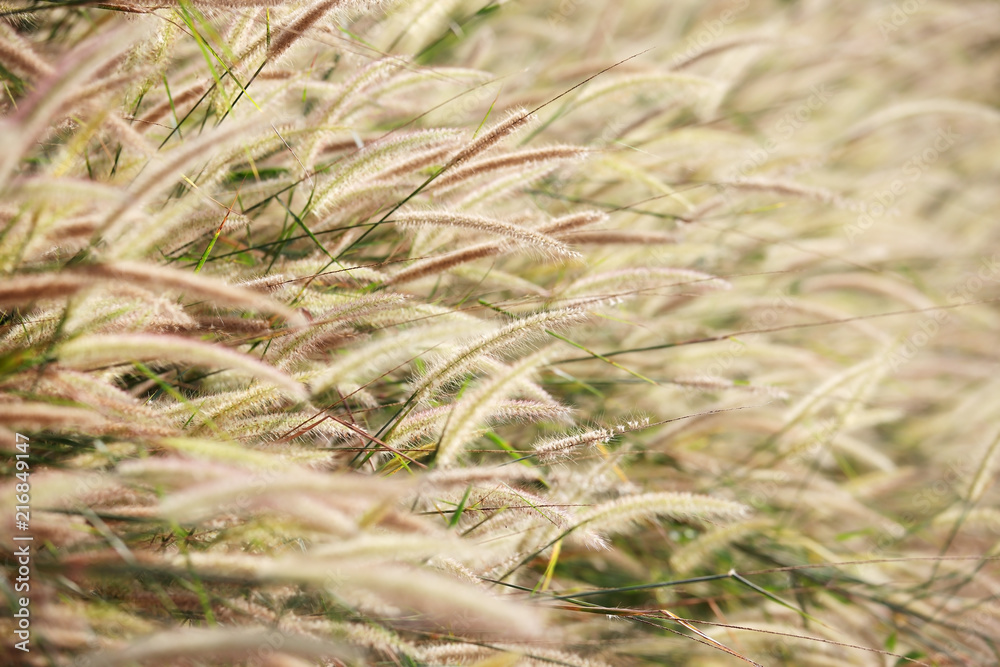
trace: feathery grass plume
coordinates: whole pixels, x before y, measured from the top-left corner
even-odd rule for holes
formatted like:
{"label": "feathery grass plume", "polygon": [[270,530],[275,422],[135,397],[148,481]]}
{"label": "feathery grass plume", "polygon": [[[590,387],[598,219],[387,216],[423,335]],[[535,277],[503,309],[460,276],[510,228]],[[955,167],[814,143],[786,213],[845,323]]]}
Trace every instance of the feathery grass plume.
{"label": "feathery grass plume", "polygon": [[[897,466],[891,457],[880,451],[870,443],[842,432],[838,432],[829,437],[829,446],[832,452],[836,452],[831,463],[831,468],[840,464],[834,461],[838,455],[851,461],[856,465],[864,469],[889,472],[897,470]],[[813,442],[816,442],[817,435],[813,435]]]}
{"label": "feathery grass plume", "polygon": [[[374,478],[358,474],[331,474],[309,469],[294,462],[233,444],[225,445],[206,439],[172,438],[162,440],[164,445],[200,460],[209,474],[183,476],[176,473],[191,463],[181,463],[177,460],[130,461],[120,466],[120,474],[127,479],[147,480],[151,483],[168,483],[175,488],[183,489],[183,493],[175,493],[160,502],[160,508],[164,516],[196,521],[217,511],[215,506],[224,506],[234,500],[259,499],[263,501],[299,494],[314,496],[328,504],[354,510],[359,521],[379,522],[382,517],[377,515],[365,516],[364,512],[373,506],[386,503],[407,493],[417,483],[407,480]],[[420,523],[425,530],[428,524]]]}
{"label": "feathery grass plume", "polygon": [[[487,485],[472,488],[467,495],[462,524],[471,524],[464,533],[476,532],[478,536],[493,535],[497,540],[502,537],[523,539],[539,526],[557,532],[571,528],[574,518],[570,509],[554,505],[546,498],[526,490],[510,486],[504,482],[496,481]],[[498,533],[500,526],[507,529],[517,528]],[[457,497],[448,506],[457,505]]]}
{"label": "feathery grass plume", "polygon": [[[571,409],[552,400],[515,399],[498,401],[484,417],[485,424],[494,427],[505,424],[542,422],[571,423]],[[443,425],[450,422],[451,406],[439,406],[425,410],[415,410],[410,412],[397,423],[386,437],[386,441],[398,449],[407,449],[416,447],[422,444],[428,447],[436,443],[439,438],[431,436],[438,432]],[[521,383],[518,387],[518,392],[527,393],[531,388],[531,384]],[[491,371],[495,369],[491,364]]]}
{"label": "feathery grass plume", "polygon": [[[273,132],[259,117],[244,121],[231,123],[220,129],[215,129],[187,142],[146,166],[138,177],[129,186],[130,196],[107,213],[98,231],[98,236],[112,243],[127,231],[127,227],[142,218],[141,209],[169,189],[176,187],[179,179],[184,179],[185,171],[205,167],[205,156],[235,144],[242,145],[248,136],[260,137],[264,131]],[[272,134],[264,134],[266,140],[271,141]],[[215,185],[211,181],[203,185]],[[216,172],[215,179],[221,175]],[[127,251],[127,247],[118,250]]]}
{"label": "feathery grass plume", "polygon": [[496,403],[509,396],[524,379],[529,377],[548,361],[551,356],[551,349],[543,348],[508,367],[492,373],[464,394],[453,406],[446,423],[446,427],[436,447],[435,464],[443,468],[448,468],[454,464],[462,450],[463,446],[477,436],[480,428],[490,414],[494,413]]}
{"label": "feathery grass plume", "polygon": [[[517,393],[523,398],[533,400],[553,406],[567,407],[563,405],[548,392],[537,383],[527,378],[522,378],[516,381],[517,387]],[[479,365],[483,374],[503,374],[509,371],[509,367],[504,363],[493,357],[486,356],[481,359]]]}
{"label": "feathery grass plume", "polygon": [[671,72],[652,72],[640,74],[619,76],[593,86],[577,98],[573,104],[574,108],[579,107],[606,96],[620,94],[631,89],[641,91],[654,90],[661,94],[660,91],[673,96],[673,91],[664,89],[662,84],[674,84],[678,86],[683,86],[684,91],[692,90],[697,91],[712,90],[718,87],[719,81],[698,75],[682,74]]}
{"label": "feathery grass plume", "polygon": [[0,287],[0,306],[9,308],[14,306],[25,305],[41,300],[54,299],[60,299],[90,287],[77,276],[51,273],[33,274],[15,276],[7,279]]}
{"label": "feathery grass plume", "polygon": [[582,227],[588,226],[605,222],[608,220],[608,214],[600,211],[586,210],[561,216],[539,226],[539,231],[549,234],[556,235],[560,235],[575,232]]}
{"label": "feathery grass plume", "polygon": [[499,643],[486,647],[472,644],[452,643],[423,645],[414,652],[415,657],[430,665],[474,664],[484,667],[545,667],[552,664],[563,665],[571,667],[608,667],[607,663],[566,652],[529,644],[520,645]]}
{"label": "feathery grass plume", "polygon": [[[308,227],[316,234],[342,229],[346,229],[337,239],[336,244],[326,246],[331,257],[338,257],[355,243],[364,232],[370,218],[405,195],[406,187],[398,183],[372,182],[359,180],[340,187],[333,188],[322,201],[323,208],[333,211]],[[349,222],[355,222],[358,224],[344,224]]]}
{"label": "feathery grass plume", "polygon": [[[499,403],[490,418],[492,423],[501,424],[512,422],[518,423],[531,422],[553,422],[570,426],[573,422],[573,408],[559,403],[553,400],[523,399],[514,399]],[[521,390],[529,389],[532,385],[522,385]]]}
{"label": "feathery grass plume", "polygon": [[303,380],[309,384],[314,394],[319,396],[335,388],[346,389],[352,384],[362,385],[367,379],[381,377],[399,365],[418,357],[422,354],[439,346],[451,344],[454,332],[458,329],[472,333],[483,332],[488,325],[479,319],[459,316],[444,310],[439,313],[446,321],[407,328],[397,328],[350,348],[349,353],[333,358],[323,369],[303,375]]}
{"label": "feathery grass plume", "polygon": [[[500,255],[513,251],[517,247],[508,242],[485,242],[418,261],[391,274],[386,280],[386,284],[402,284],[444,271],[469,262],[488,257]],[[551,235],[557,238],[568,230],[601,222],[607,219],[606,215],[599,212],[585,211],[554,219],[538,227],[538,233]]]}
{"label": "feathery grass plume", "polygon": [[614,245],[668,245],[677,244],[680,240],[677,235],[669,233],[621,231],[617,230],[583,230],[579,231],[555,234],[556,238],[575,245],[597,245],[601,246]]}
{"label": "feathery grass plume", "polygon": [[383,596],[394,604],[418,611],[441,626],[463,636],[479,637],[487,641],[499,639],[516,640],[536,640],[547,634],[553,638],[558,630],[547,628],[543,616],[535,607],[488,594],[480,589],[458,584],[453,578],[424,571],[420,572],[399,567],[388,566],[374,571],[369,567],[351,571],[347,582],[352,587],[362,587]]}
{"label": "feathery grass plume", "polygon": [[772,192],[814,199],[824,203],[835,203],[847,207],[847,202],[845,198],[827,189],[809,186],[786,180],[761,178],[744,178],[734,181],[725,181],[720,183],[721,187],[746,190]]}
{"label": "feathery grass plume", "polygon": [[709,289],[728,290],[732,287],[729,282],[706,273],[689,269],[656,267],[640,267],[611,270],[586,277],[576,281],[557,294],[560,303],[568,306],[590,302],[595,297],[602,299],[618,299],[626,297],[632,297],[665,287],[678,287],[690,291]]}
{"label": "feathery grass plume", "polygon": [[168,335],[124,334],[120,335],[92,335],[79,337],[59,345],[57,355],[60,363],[71,368],[89,368],[127,364],[135,362],[183,363],[223,369],[233,369],[274,385],[284,390],[288,396],[296,400],[305,400],[308,396],[307,390],[292,378],[278,370],[247,355],[209,343]]}
{"label": "feathery grass plume", "polygon": [[397,653],[411,656],[416,655],[417,648],[415,644],[402,638],[387,628],[377,624],[353,623],[336,624],[334,635],[341,633],[352,643],[385,653]]}
{"label": "feathery grass plume", "polygon": [[981,537],[989,537],[1000,524],[1000,510],[990,507],[976,507],[970,509],[966,507],[958,506],[944,511],[934,516],[932,524],[936,529],[954,531],[956,524],[960,524],[962,528],[974,531]]}
{"label": "feathery grass plume", "polygon": [[422,172],[441,163],[446,156],[455,148],[453,142],[442,145],[429,147],[423,150],[411,150],[407,156],[402,156],[394,163],[379,171],[375,177],[381,180],[389,180],[412,174]]}
{"label": "feathery grass plume", "polygon": [[558,163],[528,164],[522,169],[482,182],[476,187],[469,189],[455,189],[443,195],[444,199],[460,210],[471,210],[499,205],[523,192],[530,190],[531,186],[552,175],[559,167]]}
{"label": "feathery grass plume", "polygon": [[[131,261],[118,261],[113,263],[89,265],[66,269],[59,274],[44,274],[14,278],[13,285],[0,286],[0,303],[22,304],[32,290],[37,290],[38,295],[48,296],[50,292],[60,296],[67,295],[98,283],[137,285],[156,290],[177,290],[188,296],[197,296],[221,305],[233,306],[262,311],[281,316],[290,322],[299,325],[303,323],[303,317],[299,312],[276,300],[239,286],[229,285],[215,278],[203,275],[196,275],[168,267]],[[71,290],[71,281],[76,283],[77,290]]]}
{"label": "feathery grass plume", "polygon": [[578,256],[576,252],[571,250],[563,243],[550,236],[520,225],[479,215],[460,214],[449,211],[429,210],[427,211],[409,211],[397,213],[392,217],[396,224],[404,227],[437,226],[454,227],[507,238],[555,255]]}
{"label": "feathery grass plume", "polygon": [[114,283],[113,289],[96,290],[73,301],[67,311],[60,311],[62,330],[68,334],[99,333],[117,334],[130,332],[159,333],[173,333],[194,327],[194,321],[185,311],[182,305],[142,288],[132,286],[127,283]]}
{"label": "feathery grass plume", "polygon": [[418,563],[442,553],[447,553],[458,559],[467,558],[473,551],[468,543],[439,534],[426,535],[363,535],[350,540],[318,545],[308,551],[314,558],[349,564],[353,561],[359,564],[375,562],[405,562]]}
{"label": "feathery grass plume", "polygon": [[511,135],[524,128],[534,120],[534,116],[525,110],[516,108],[507,112],[506,117],[454,155],[445,166],[443,171],[460,166],[481,153],[488,150]]}
{"label": "feathery grass plume", "polygon": [[679,376],[672,379],[670,383],[684,387],[708,391],[716,390],[737,389],[750,393],[767,395],[777,399],[783,400],[788,398],[787,392],[772,386],[761,386],[743,382],[738,382],[727,378],[710,375],[702,375],[698,376]]}
{"label": "feathery grass plume", "polygon": [[438,406],[427,409],[411,411],[397,422],[390,432],[386,434],[385,440],[399,450],[412,447],[421,441],[427,438],[447,419],[449,412],[448,406]]}
{"label": "feathery grass plume", "polygon": [[531,481],[542,479],[539,471],[524,467],[508,467],[477,467],[471,468],[435,469],[425,474],[421,479],[421,483],[431,488],[445,488],[457,486],[465,487],[471,483],[477,483],[502,482],[507,483]]}
{"label": "feathery grass plume", "polygon": [[538,462],[546,464],[575,456],[580,448],[586,446],[596,446],[608,443],[615,435],[612,430],[601,428],[586,431],[573,436],[547,438],[532,444]]}
{"label": "feathery grass plume", "polygon": [[202,80],[190,84],[185,88],[174,93],[152,108],[144,112],[141,118],[141,122],[135,126],[137,132],[144,133],[153,127],[166,116],[172,112],[183,116],[185,112],[193,109],[186,109],[186,104],[195,101],[209,90],[209,82]]}
{"label": "feathery grass plume", "polygon": [[82,656],[83,664],[99,664],[111,667],[148,662],[202,660],[209,657],[214,660],[250,659],[254,660],[263,655],[270,663],[291,656],[301,656],[316,659],[346,661],[356,657],[348,647],[307,635],[267,626],[217,629],[189,628],[165,631],[150,635],[126,648],[102,651]]}
{"label": "feathery grass plume", "polygon": [[599,504],[577,516],[577,526],[593,531],[625,532],[638,522],[657,517],[664,517],[681,522],[700,524],[745,518],[751,509],[741,504],[708,496],[681,492],[651,492],[621,498]]}
{"label": "feathery grass plume", "polygon": [[[864,319],[852,319],[843,310],[823,304],[793,297],[785,297],[781,308],[782,312],[797,312],[809,315],[818,320],[835,320],[847,319],[844,325],[855,329],[881,344],[885,344],[891,340],[887,333]],[[774,300],[753,300],[746,305],[751,309],[760,308],[774,310]]]}
{"label": "feathery grass plume", "polygon": [[464,636],[473,636],[487,641],[498,639],[538,639],[546,628],[540,613],[531,606],[495,596],[481,589],[461,584],[454,579],[428,570],[384,564],[375,569],[359,565],[340,565],[310,557],[308,553],[303,556],[289,556],[270,558],[231,555],[223,560],[213,554],[192,553],[174,559],[174,565],[180,572],[191,568],[202,577],[239,575],[249,580],[264,583],[293,583],[330,589],[336,595],[358,593],[373,594],[406,614],[418,613],[416,625],[432,623],[439,628]]}
{"label": "feathery grass plume", "polygon": [[19,161],[26,157],[30,147],[54,127],[62,118],[67,100],[71,98],[87,80],[123,52],[137,36],[139,31],[134,25],[126,28],[119,25],[102,40],[93,39],[82,44],[71,54],[66,55],[48,77],[40,83],[31,96],[21,102],[14,114],[0,121],[0,139],[5,147],[0,154],[0,181],[6,188],[13,181],[11,177]]}
{"label": "feathery grass plume", "polygon": [[8,70],[19,74],[27,79],[42,79],[52,75],[53,71],[51,66],[37,55],[29,43],[24,39],[10,26],[0,22],[0,64]]}
{"label": "feathery grass plume", "polygon": [[714,553],[742,540],[749,536],[765,533],[774,537],[777,532],[774,520],[766,516],[733,523],[729,525],[717,527],[698,536],[677,549],[670,556],[671,568],[676,572],[685,574],[712,564],[710,560]]}
{"label": "feathery grass plume", "polygon": [[214,230],[227,235],[241,229],[250,229],[254,223],[251,219],[235,211],[211,211],[197,210],[192,212],[169,210],[158,216],[154,224],[157,231],[143,235],[139,238],[134,237],[123,237],[119,242],[119,247],[128,245],[128,251],[120,254],[135,257],[147,256],[151,251],[159,251],[167,255],[173,255],[200,239],[209,237]]}
{"label": "feathery grass plume", "polygon": [[0,389],[6,392],[41,395],[90,407],[109,419],[127,422],[139,432],[156,433],[171,432],[158,412],[146,405],[141,404],[135,397],[88,374],[50,367],[32,377],[16,376],[0,380]]}
{"label": "feathery grass plume", "polygon": [[[408,64],[406,68],[398,71],[390,78],[381,79],[373,88],[372,95],[383,99],[391,99],[400,104],[399,111],[407,114],[420,115],[426,113],[427,109],[423,102],[428,94],[443,94],[458,89],[458,96],[471,96],[495,83],[496,77],[492,73],[467,67],[432,66]],[[445,108],[450,109],[452,103],[455,98],[450,98]],[[412,64],[412,57],[405,62]]]}
{"label": "feathery grass plume", "polygon": [[[193,200],[197,195],[206,202],[220,203],[206,194],[206,190],[231,178],[234,165],[244,161],[250,164],[252,172],[257,160],[265,159],[280,151],[288,152],[292,162],[298,165],[300,161],[295,150],[289,143],[298,134],[304,133],[295,121],[278,122],[269,118],[266,124],[257,116],[246,122],[239,143],[230,143],[223,139],[211,152],[211,158],[198,166],[197,179],[191,179],[185,174],[180,172],[176,173],[193,193],[189,199],[183,199],[169,208],[184,210],[193,205]],[[219,208],[224,211],[227,207],[223,204]],[[307,183],[312,176],[306,175]]]}
{"label": "feathery grass plume", "polygon": [[800,400],[789,409],[784,417],[786,424],[792,425],[797,423],[811,412],[815,412],[826,403],[836,400],[833,394],[833,390],[851,382],[857,382],[870,387],[887,371],[880,356],[856,364],[832,376]]}
{"label": "feathery grass plume", "polygon": [[407,53],[416,53],[427,47],[444,32],[448,31],[453,16],[459,15],[461,0],[415,0],[399,7],[397,11],[389,13],[383,22],[374,27],[374,35],[380,38],[383,44],[401,44]]}
{"label": "feathery grass plume", "polygon": [[107,424],[106,420],[86,409],[46,403],[23,401],[1,401],[0,406],[0,423],[18,430],[29,431],[38,431],[61,428],[100,429]]}
{"label": "feathery grass plume", "polygon": [[994,106],[958,99],[939,98],[913,100],[892,104],[860,121],[845,130],[842,136],[838,138],[838,142],[848,143],[856,141],[878,130],[888,124],[923,115],[944,115],[967,116],[977,118],[994,123],[1000,123],[1000,114]]}
{"label": "feathery grass plume", "polygon": [[363,67],[350,78],[331,100],[311,113],[308,118],[309,127],[314,128],[312,136],[303,153],[303,160],[307,166],[315,163],[322,140],[328,137],[328,132],[339,125],[346,123],[357,109],[354,105],[360,102],[360,97],[366,93],[371,94],[371,89],[384,78],[391,76],[407,63],[399,58],[385,58],[373,62]]}
{"label": "feathery grass plume", "polygon": [[386,285],[396,285],[405,284],[429,276],[437,276],[446,271],[460,265],[488,257],[493,257],[513,250],[515,246],[494,242],[486,242],[446,253],[439,256],[417,261],[406,267],[394,272],[384,279]]}
{"label": "feathery grass plume", "polygon": [[549,327],[560,328],[582,320],[584,316],[582,312],[572,309],[567,309],[538,313],[521,318],[510,323],[494,332],[485,335],[463,346],[453,353],[439,358],[430,363],[426,372],[414,384],[411,390],[410,401],[416,403],[425,402],[431,393],[450,383],[462,375],[477,372],[479,358],[529,344],[538,339]]}
{"label": "feathery grass plume", "polygon": [[231,443],[209,439],[185,437],[162,438],[158,443],[161,447],[181,452],[197,458],[246,466],[252,468],[272,470],[289,468],[294,463],[286,459],[276,461],[275,458],[263,453]]}
{"label": "feathery grass plume", "polygon": [[490,267],[484,268],[460,265],[451,270],[456,277],[469,284],[492,288],[501,291],[507,291],[513,294],[524,295],[526,299],[537,296],[544,297],[549,296],[549,291],[528,280],[511,273]]}
{"label": "feathery grass plume", "polygon": [[346,217],[343,211],[334,210],[334,205],[344,199],[348,193],[369,191],[378,192],[393,192],[400,185],[388,178],[415,159],[413,154],[452,148],[457,141],[457,133],[448,129],[433,129],[402,133],[383,138],[362,148],[338,165],[328,178],[323,178],[309,210],[321,220],[320,229],[334,224],[329,218],[333,214],[339,221]]}
{"label": "feathery grass plume", "polygon": [[40,175],[24,175],[8,185],[8,203],[18,202],[16,206],[8,210],[4,218],[16,217],[26,210],[42,211],[54,207],[63,208],[83,214],[96,214],[99,208],[123,201],[128,197],[116,186],[98,182],[69,177],[44,177]]}
{"label": "feathery grass plume", "polygon": [[810,292],[819,290],[823,291],[843,289],[850,289],[884,295],[894,299],[913,308],[931,308],[936,305],[933,300],[921,292],[914,286],[884,276],[870,275],[859,275],[844,273],[819,276],[809,280],[804,285]]}
{"label": "feathery grass plume", "polygon": [[678,54],[675,58],[671,69],[678,71],[685,69],[704,59],[739,47],[750,46],[770,41],[774,36],[739,35],[734,37],[724,38],[719,38],[708,46],[693,53]]}
{"label": "feathery grass plume", "polygon": [[[342,302],[330,308],[331,303],[314,293],[300,300],[300,305],[309,309],[314,320],[308,326],[282,337],[269,351],[269,360],[278,367],[287,368],[311,353],[324,349],[331,336],[342,335],[352,328],[361,328],[367,325],[374,326],[385,320],[393,320],[389,313],[397,313],[406,309],[407,299],[405,295],[386,293],[364,294],[348,294]],[[325,305],[330,309],[321,309]]]}
{"label": "feathery grass plume", "polygon": [[219,388],[211,395],[199,400],[196,405],[185,402],[178,402],[160,408],[161,414],[176,421],[178,425],[193,432],[216,427],[227,427],[229,421],[254,414],[274,416],[284,401],[281,391],[272,385],[261,384],[248,388],[240,387],[231,391],[223,391]]}
{"label": "feathery grass plume", "polygon": [[[221,426],[234,438],[244,442],[257,443],[297,440],[323,445],[328,445],[346,440],[355,435],[354,431],[338,422],[329,419],[303,426],[303,423],[314,416],[315,412],[300,411],[286,414],[267,414],[233,418]],[[332,454],[317,451],[317,460],[334,458]],[[207,427],[201,430],[207,432]]]}
{"label": "feathery grass plume", "polygon": [[344,0],[321,0],[303,9],[284,26],[276,28],[274,38],[269,37],[269,43],[267,47],[267,61],[276,62],[296,41],[305,36],[307,32],[331,10],[343,4]]}
{"label": "feathery grass plume", "polygon": [[446,171],[431,184],[430,190],[446,190],[470,180],[502,170],[532,168],[541,164],[581,159],[586,153],[586,149],[575,146],[555,146],[520,150],[472,161],[467,161]]}

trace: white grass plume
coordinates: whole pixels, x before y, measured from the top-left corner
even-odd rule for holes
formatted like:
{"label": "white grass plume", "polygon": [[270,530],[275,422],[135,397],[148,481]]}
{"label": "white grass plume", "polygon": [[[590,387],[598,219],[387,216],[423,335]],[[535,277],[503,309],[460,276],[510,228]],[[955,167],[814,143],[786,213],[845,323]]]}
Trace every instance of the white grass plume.
{"label": "white grass plume", "polygon": [[597,428],[570,436],[547,438],[533,443],[532,447],[535,451],[537,460],[541,463],[551,463],[559,460],[572,458],[577,454],[579,449],[586,447],[594,447],[609,442],[615,435],[614,431],[602,428]]}
{"label": "white grass plume", "polygon": [[[513,252],[519,248],[516,242],[512,241],[488,241],[417,261],[410,265],[391,274],[386,280],[386,284],[402,284],[445,271],[469,262]],[[548,234],[558,239],[569,230],[601,222],[607,219],[606,214],[593,211],[584,211],[554,219],[539,226],[537,231],[542,234]]]}
{"label": "white grass plume", "polygon": [[583,319],[583,314],[579,311],[570,309],[538,313],[516,320],[494,332],[483,336],[460,348],[454,353],[440,358],[431,363],[426,373],[414,384],[411,394],[411,401],[424,401],[430,393],[451,382],[463,374],[475,372],[477,368],[477,359],[482,356],[494,354],[515,346],[522,346],[536,340],[544,334],[546,328],[550,327],[559,328]]}
{"label": "white grass plume", "polygon": [[679,522],[706,523],[743,518],[750,512],[749,508],[741,504],[712,497],[681,492],[652,492],[620,498],[597,505],[579,515],[577,526],[593,531],[625,532],[637,522],[658,517],[665,517]]}
{"label": "white grass plume", "polygon": [[[317,660],[327,660],[333,658],[340,660],[350,660],[355,657],[351,648],[313,637],[262,626],[258,628],[244,627],[204,629],[198,628],[186,628],[167,630],[151,634],[121,649],[96,652],[80,657],[88,664],[97,664],[114,667],[150,662],[179,664],[179,661],[202,660],[210,656],[214,660],[250,659],[265,654],[284,661],[287,656],[297,655]],[[275,651],[276,644],[281,650]]]}
{"label": "white grass plume", "polygon": [[220,369],[231,369],[272,384],[284,390],[288,396],[297,400],[305,400],[308,396],[307,390],[291,377],[252,357],[220,346],[175,336],[139,334],[97,335],[82,336],[60,345],[57,352],[60,363],[72,368],[89,368],[127,364],[134,361],[178,363],[198,365]]}
{"label": "white grass plume", "polygon": [[541,164],[562,162],[580,159],[586,154],[586,149],[576,146],[564,146],[556,145],[539,148],[524,149],[503,154],[466,162],[446,171],[432,183],[431,188],[435,190],[445,190],[461,184],[466,180],[479,178],[501,170],[532,168]]}
{"label": "white grass plume", "polygon": [[392,219],[402,227],[437,226],[454,227],[504,237],[555,255],[579,256],[561,241],[545,234],[523,226],[501,220],[473,214],[461,214],[446,210],[409,211],[396,214]]}
{"label": "white grass plume", "polygon": [[31,146],[60,121],[67,101],[97,72],[120,55],[142,31],[135,25],[124,28],[119,25],[118,29],[112,31],[101,40],[87,40],[71,53],[66,55],[52,73],[39,84],[29,99],[22,102],[15,114],[0,120],[0,140],[5,148],[0,153],[0,184],[9,184],[12,180],[11,175],[18,161],[24,157]]}
{"label": "white grass plume", "polygon": [[728,290],[732,288],[729,282],[706,273],[689,269],[657,267],[639,267],[606,271],[577,280],[559,293],[559,298],[568,300],[567,306],[579,301],[573,297],[594,296],[601,298],[619,298],[633,296],[649,290],[670,287],[677,287],[690,291],[710,289]]}
{"label": "white grass plume", "polygon": [[509,136],[524,128],[534,120],[534,116],[523,109],[513,109],[508,111],[506,117],[468,145],[452,157],[446,168],[457,167],[483,152],[488,150]]}
{"label": "white grass plume", "polygon": [[547,362],[551,353],[548,349],[542,349],[493,374],[476,385],[454,404],[446,422],[447,426],[438,443],[435,460],[438,466],[446,468],[454,464],[462,450],[463,446],[477,435],[481,426],[494,411],[496,403],[505,398],[515,389],[517,385]]}
{"label": "white grass plume", "polygon": [[228,284],[208,275],[197,275],[176,269],[139,262],[120,261],[107,264],[95,265],[67,271],[68,275],[76,275],[82,280],[89,278],[113,282],[125,281],[134,285],[139,285],[158,290],[178,290],[189,296],[196,296],[220,305],[233,306],[266,312],[281,316],[290,322],[299,325],[304,323],[304,317],[296,310],[275,299],[243,287]]}

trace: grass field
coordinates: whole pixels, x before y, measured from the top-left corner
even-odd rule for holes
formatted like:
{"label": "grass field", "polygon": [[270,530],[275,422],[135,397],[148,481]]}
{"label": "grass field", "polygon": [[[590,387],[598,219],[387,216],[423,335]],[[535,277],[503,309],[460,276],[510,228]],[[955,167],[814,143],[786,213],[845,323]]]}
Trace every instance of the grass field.
{"label": "grass field", "polygon": [[994,665],[1000,663],[1000,493],[993,485],[1000,462],[1000,5],[985,1],[621,2],[470,0],[0,1],[0,426],[3,581],[0,664],[71,667],[154,665],[618,666],[661,665]]}

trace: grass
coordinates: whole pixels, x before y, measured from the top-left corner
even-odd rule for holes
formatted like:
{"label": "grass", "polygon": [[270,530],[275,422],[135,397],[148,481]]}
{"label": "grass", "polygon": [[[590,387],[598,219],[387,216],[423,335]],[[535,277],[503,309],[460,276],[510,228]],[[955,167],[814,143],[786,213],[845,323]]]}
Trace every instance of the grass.
{"label": "grass", "polygon": [[0,11],[0,449],[3,453],[4,665],[739,665],[993,665],[1000,659],[997,589],[997,289],[998,19],[995,3],[678,3],[325,2],[41,3],[10,0]]}

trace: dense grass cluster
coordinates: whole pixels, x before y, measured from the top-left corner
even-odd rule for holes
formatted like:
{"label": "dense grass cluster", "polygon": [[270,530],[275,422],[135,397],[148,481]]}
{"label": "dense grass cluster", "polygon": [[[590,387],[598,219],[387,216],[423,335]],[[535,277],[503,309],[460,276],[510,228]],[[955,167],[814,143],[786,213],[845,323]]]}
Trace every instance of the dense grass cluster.
{"label": "dense grass cluster", "polygon": [[[1000,460],[998,346],[1000,288],[1000,8],[994,2],[699,2],[230,0],[72,2],[0,1],[0,448],[0,545],[4,558],[0,662],[13,665],[478,665],[992,665],[1000,661],[1000,493],[992,486]],[[30,593],[16,591],[18,537],[31,533]],[[30,653],[17,649],[15,613],[30,599]],[[15,504],[30,478],[30,530],[15,524]]]}

